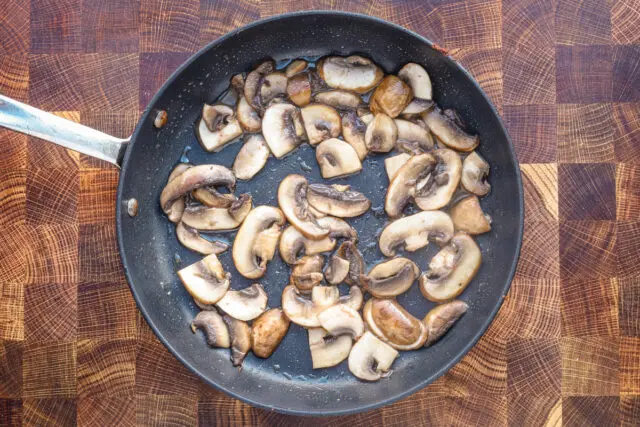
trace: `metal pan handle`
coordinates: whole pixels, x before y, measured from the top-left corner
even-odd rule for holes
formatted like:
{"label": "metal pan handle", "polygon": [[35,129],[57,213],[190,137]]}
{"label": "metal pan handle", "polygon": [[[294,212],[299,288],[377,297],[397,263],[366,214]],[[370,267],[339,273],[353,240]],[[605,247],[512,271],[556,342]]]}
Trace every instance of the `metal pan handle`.
{"label": "metal pan handle", "polygon": [[129,139],[122,139],[114,137],[80,124],[56,116],[7,97],[0,94],[0,126],[43,139],[73,150],[109,162],[120,168]]}

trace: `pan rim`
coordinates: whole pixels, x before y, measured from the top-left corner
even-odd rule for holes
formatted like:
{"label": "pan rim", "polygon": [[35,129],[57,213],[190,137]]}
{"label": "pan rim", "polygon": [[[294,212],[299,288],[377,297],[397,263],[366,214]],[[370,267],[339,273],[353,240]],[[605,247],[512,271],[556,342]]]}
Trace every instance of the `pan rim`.
{"label": "pan rim", "polygon": [[513,281],[520,256],[523,238],[524,224],[524,194],[519,163],[511,138],[497,109],[475,79],[467,69],[435,47],[433,42],[417,33],[399,25],[373,16],[352,12],[324,10],[300,11],[277,15],[254,21],[244,26],[235,29],[212,41],[188,58],[181,66],[177,68],[157,91],[146,107],[132,134],[130,145],[136,144],[142,124],[148,120],[152,112],[151,108],[166,90],[182,73],[185,69],[215,46],[248,29],[274,21],[300,16],[337,16],[359,19],[391,27],[417,39],[443,55],[444,59],[462,71],[487,102],[493,114],[497,117],[500,128],[504,133],[509,144],[508,151],[515,167],[519,213],[515,254],[506,281],[501,290],[502,297],[473,337],[449,362],[441,367],[435,374],[398,394],[375,402],[347,409],[334,410],[330,408],[300,410],[281,406],[269,405],[246,397],[234,390],[223,386],[211,380],[200,372],[180,354],[163,335],[151,320],[146,308],[141,303],[128,268],[125,253],[122,220],[124,211],[123,190],[132,150],[127,148],[123,161],[117,189],[116,212],[116,229],[119,253],[125,276],[138,308],[149,326],[160,341],[179,362],[210,386],[232,397],[252,406],[289,415],[306,416],[331,416],[348,415],[368,411],[388,405],[407,397],[426,387],[435,381],[457,364],[477,343],[491,324],[504,301]]}

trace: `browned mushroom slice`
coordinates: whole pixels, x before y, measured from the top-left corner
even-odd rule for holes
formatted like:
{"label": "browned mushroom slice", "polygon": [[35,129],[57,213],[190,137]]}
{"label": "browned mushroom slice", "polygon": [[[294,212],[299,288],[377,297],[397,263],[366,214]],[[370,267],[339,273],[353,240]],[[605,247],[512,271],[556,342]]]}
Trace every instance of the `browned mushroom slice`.
{"label": "browned mushroom slice", "polygon": [[385,158],[385,169],[387,173],[390,183],[394,179],[397,173],[404,164],[406,164],[412,156],[406,153],[402,153],[397,155]]}
{"label": "browned mushroom slice", "polygon": [[429,270],[422,275],[420,279],[421,290],[426,299],[437,302],[447,301],[456,297],[463,291],[478,271],[481,261],[481,251],[471,236],[459,232],[452,238],[450,243],[434,256],[429,265]]}
{"label": "browned mushroom slice", "polygon": [[244,90],[245,80],[243,74],[236,74],[231,78],[230,83],[231,88],[235,91],[239,98],[240,97],[244,96]]}
{"label": "browned mushroom slice", "polygon": [[321,226],[329,229],[329,237],[333,239],[344,239],[349,240],[355,243],[358,239],[357,233],[355,229],[348,223],[342,219],[330,216],[328,216],[318,219],[318,222]]}
{"label": "browned mushroom slice", "polygon": [[186,225],[194,229],[202,231],[218,231],[231,230],[239,227],[245,219],[252,207],[252,198],[247,194],[243,194],[240,198],[231,204],[230,208],[211,208],[203,206],[190,206],[185,209],[182,217],[182,221]]}
{"label": "browned mushroom slice", "polygon": [[402,67],[398,73],[398,77],[411,87],[414,97],[427,100],[432,100],[432,86],[430,78],[428,74],[422,66],[414,63],[408,63]]}
{"label": "browned mushroom slice", "polygon": [[315,145],[327,139],[339,136],[341,131],[341,121],[340,116],[336,110],[329,106],[321,104],[312,104],[302,108],[301,113],[307,136],[310,144]]}
{"label": "browned mushroom slice", "polygon": [[397,350],[413,350],[422,347],[426,341],[428,332],[422,321],[414,317],[401,306],[393,299],[383,299],[371,298],[366,302],[363,312],[363,316],[368,326],[370,331],[383,341],[390,345]]}
{"label": "browned mushroom slice", "polygon": [[423,321],[428,332],[428,337],[424,345],[426,347],[432,345],[448,332],[448,331],[467,310],[468,306],[465,302],[457,300],[439,305],[428,312]]}
{"label": "browned mushroom slice", "polygon": [[205,104],[203,110],[203,115],[196,128],[196,135],[199,141],[205,150],[211,152],[215,152],[220,150],[243,133],[242,128],[232,108],[225,105],[211,105]]}
{"label": "browned mushroom slice", "polygon": [[362,93],[367,92],[379,83],[383,76],[383,72],[371,59],[353,55],[355,56],[343,57],[334,56],[322,58],[317,65],[317,69],[320,77],[332,88],[340,89]]}
{"label": "browned mushroom slice", "polygon": [[397,145],[402,151],[409,152],[412,154],[418,154],[432,150],[434,146],[434,141],[432,136],[429,131],[416,124],[406,120],[396,119],[395,122],[397,129]]}
{"label": "browned mushroom slice", "polygon": [[310,184],[307,189],[307,199],[310,205],[320,211],[336,217],[346,218],[358,216],[364,213],[370,208],[371,204],[370,200],[363,194],[357,191],[351,190],[349,186],[317,184]]}
{"label": "browned mushroom slice", "polygon": [[414,201],[423,210],[434,210],[439,209],[445,206],[449,203],[459,184],[461,176],[462,164],[457,152],[445,148],[432,151],[433,156],[438,161],[431,174],[416,183]]}
{"label": "browned mushroom slice", "polygon": [[262,102],[260,96],[260,90],[263,82],[266,75],[273,72],[275,68],[275,64],[273,60],[268,60],[257,66],[253,71],[249,72],[245,80],[244,89],[244,96],[249,104],[258,112],[262,112]]}
{"label": "browned mushroom slice", "polygon": [[262,122],[262,133],[271,151],[276,158],[280,158],[292,151],[300,145],[305,136],[305,132],[300,110],[292,104],[281,103],[272,105],[266,109]]}
{"label": "browned mushroom slice", "polygon": [[204,255],[215,254],[220,254],[228,249],[228,244],[218,241],[210,241],[202,237],[197,230],[185,225],[181,222],[179,222],[176,227],[176,233],[178,241],[184,246],[189,249]]}
{"label": "browned mushroom slice", "polygon": [[485,233],[491,230],[491,217],[483,212],[478,199],[476,196],[470,196],[461,200],[451,209],[450,214],[456,229],[474,235]]}
{"label": "browned mushroom slice", "polygon": [[228,290],[221,300],[216,303],[217,307],[227,314],[236,319],[244,321],[254,320],[266,310],[268,300],[268,296],[260,284],[255,283],[241,290]]}
{"label": "browned mushroom slice", "polygon": [[288,319],[280,308],[274,308],[265,312],[253,322],[252,329],[252,348],[253,352],[257,357],[264,358],[270,357],[287,333],[290,323]]}
{"label": "browned mushroom slice", "polygon": [[245,131],[252,132],[257,132],[261,130],[262,124],[262,120],[260,116],[256,110],[249,104],[243,95],[239,100],[236,109],[236,114],[239,122],[242,127]]}
{"label": "browned mushroom slice", "polygon": [[397,127],[393,119],[385,114],[381,113],[375,115],[374,119],[368,124],[365,134],[365,142],[366,146],[370,151],[377,152],[389,152],[395,147],[397,139],[398,133]]}
{"label": "browned mushroom slice", "polygon": [[331,335],[327,331],[321,328],[308,328],[309,345],[312,361],[312,365],[313,369],[325,368],[337,365],[348,357],[352,347],[352,339],[349,335],[335,336]]}
{"label": "browned mushroom slice", "polygon": [[313,255],[333,250],[336,244],[335,239],[328,237],[323,238],[319,240],[313,240],[306,237],[294,226],[288,226],[281,235],[279,246],[279,251],[280,255],[285,262],[292,265],[296,263],[301,256],[308,255]]}
{"label": "browned mushroom slice", "polygon": [[358,116],[367,126],[373,121],[374,117],[373,112],[372,114],[368,106],[359,106],[356,110],[356,112]]}
{"label": "browned mushroom slice", "polygon": [[265,76],[260,87],[260,97],[263,108],[271,103],[276,98],[285,96],[287,92],[287,82],[288,80],[285,74],[281,72],[274,72]]}
{"label": "browned mushroom slice", "polygon": [[364,323],[360,315],[357,310],[343,304],[339,304],[328,308],[323,311],[317,316],[321,327],[333,336],[348,335],[357,340],[364,332]]}
{"label": "browned mushroom slice", "polygon": [[346,278],[349,272],[349,266],[350,264],[348,260],[342,258],[335,254],[330,257],[329,263],[324,273],[324,275],[328,283],[332,285],[338,285],[343,282]]}
{"label": "browned mushroom slice", "polygon": [[354,345],[349,355],[348,362],[349,369],[352,374],[358,378],[365,381],[377,381],[384,376],[388,374],[394,361],[398,356],[398,351],[382,341],[370,332],[366,331],[362,336]]}
{"label": "browned mushroom slice", "polygon": [[[185,202],[184,197],[177,197],[174,201],[169,203],[168,207],[166,209],[162,208],[167,215],[169,220],[174,223],[178,223],[182,217],[185,207]],[[183,173],[187,169],[191,168],[191,165],[184,163],[180,163],[173,169],[168,178],[168,183]]]}
{"label": "browned mushroom slice", "polygon": [[316,102],[328,105],[340,110],[355,110],[362,102],[362,98],[358,95],[351,92],[340,90],[332,90],[334,91],[322,92],[315,95],[315,100]]}
{"label": "browned mushroom slice", "polygon": [[432,176],[437,164],[436,158],[430,154],[426,153],[411,157],[407,161],[397,172],[391,182],[388,188],[385,200],[385,212],[392,218],[398,217],[406,206],[416,194],[417,186],[421,184]]}
{"label": "browned mushroom slice", "polygon": [[205,333],[207,344],[212,347],[229,348],[230,346],[230,338],[228,329],[222,317],[215,311],[201,311],[196,316],[191,323],[191,329],[194,334],[198,328]]}
{"label": "browned mushroom slice", "polygon": [[311,101],[312,97],[312,93],[311,84],[308,71],[289,78],[286,89],[287,94],[293,103],[300,107],[308,105]]}
{"label": "browned mushroom slice", "polygon": [[413,99],[413,95],[410,87],[395,75],[387,75],[382,81],[370,98],[370,109],[373,114],[383,113],[393,118],[397,117]]}
{"label": "browned mushroom slice", "polygon": [[305,256],[298,260],[292,270],[290,278],[290,284],[296,286],[301,293],[310,293],[313,287],[321,283],[323,279],[322,269],[324,265],[325,257],[317,254]]}
{"label": "browned mushroom slice", "polygon": [[339,299],[339,291],[337,287],[331,286],[316,286],[312,288],[311,298],[300,293],[295,286],[289,285],[284,288],[282,294],[282,308],[288,319],[297,324],[304,327],[319,327],[320,324],[317,316],[327,308],[336,304]]}
{"label": "browned mushroom slice", "polygon": [[402,112],[400,116],[406,119],[414,119],[425,113],[435,106],[435,102],[418,98],[414,98],[405,108]]}
{"label": "browned mushroom slice", "polygon": [[412,252],[428,245],[429,241],[434,241],[440,245],[447,244],[453,236],[454,232],[454,227],[451,218],[446,213],[439,211],[426,211],[401,218],[392,222],[383,229],[379,239],[379,244],[381,252],[386,256],[394,256],[399,248],[403,248],[405,251]]}
{"label": "browned mushroom slice", "polygon": [[453,120],[449,115],[445,115],[440,108],[436,107],[423,114],[423,118],[432,133],[436,136],[439,141],[448,147],[459,151],[468,152],[472,151],[479,145],[479,139],[478,135],[472,136],[466,133],[457,122]]}
{"label": "browned mushroom slice", "polygon": [[222,193],[218,192],[215,188],[211,187],[201,187],[192,191],[191,196],[196,200],[202,204],[209,207],[227,208],[231,206],[231,204],[238,199],[232,194],[228,193]]}
{"label": "browned mushroom slice", "polygon": [[270,155],[270,151],[263,136],[259,134],[251,135],[246,141],[236,156],[233,166],[233,172],[238,179],[249,180],[255,176],[259,171],[263,169]]}
{"label": "browned mushroom slice", "polygon": [[290,223],[298,229],[302,233],[309,238],[318,240],[328,236],[329,230],[319,225],[318,220],[308,210],[307,190],[308,184],[306,178],[300,175],[293,174],[287,176],[281,182],[278,189],[278,202],[280,207]]}
{"label": "browned mushroom slice", "polygon": [[403,293],[408,290],[420,274],[420,270],[414,262],[406,258],[399,257],[377,264],[366,276],[362,278],[363,286],[371,295],[380,298],[385,298],[394,297]]}
{"label": "browned mushroom slice", "polygon": [[363,120],[353,111],[347,111],[341,115],[342,129],[342,133],[344,138],[355,150],[361,162],[368,154],[368,149],[365,142],[365,137],[367,126]]}
{"label": "browned mushroom slice", "polygon": [[295,75],[304,71],[307,67],[307,61],[306,61],[302,59],[297,59],[295,60],[294,60],[286,67],[285,71],[285,75],[289,78],[293,77]]}
{"label": "browned mushroom slice", "polygon": [[356,173],[362,169],[362,164],[354,148],[346,142],[336,138],[332,138],[324,141],[319,144],[316,149],[316,159],[320,168],[322,176],[326,179]]}
{"label": "browned mushroom slice", "polygon": [[463,161],[461,182],[464,189],[478,196],[483,196],[489,193],[491,186],[486,180],[490,170],[489,165],[478,153],[474,151],[467,156]]}
{"label": "browned mushroom slice", "polygon": [[362,256],[354,242],[350,241],[344,241],[337,250],[336,253],[339,257],[349,261],[349,270],[345,280],[346,284],[361,286],[361,275],[364,275],[365,271],[365,265]]}
{"label": "browned mushroom slice", "polygon": [[194,299],[200,303],[206,305],[215,304],[222,298],[229,288],[230,282],[230,274],[224,271],[223,267],[215,254],[211,254],[201,260],[178,271],[178,275],[185,288]]}
{"label": "browned mushroom slice", "polygon": [[340,296],[338,302],[340,304],[345,305],[355,310],[360,310],[364,301],[364,296],[359,285],[352,285],[349,289],[349,294]]}
{"label": "browned mushroom slice", "polygon": [[223,320],[227,326],[230,335],[231,359],[233,366],[241,366],[244,359],[250,350],[252,345],[251,332],[251,327],[246,322],[232,318],[233,317],[224,314]]}

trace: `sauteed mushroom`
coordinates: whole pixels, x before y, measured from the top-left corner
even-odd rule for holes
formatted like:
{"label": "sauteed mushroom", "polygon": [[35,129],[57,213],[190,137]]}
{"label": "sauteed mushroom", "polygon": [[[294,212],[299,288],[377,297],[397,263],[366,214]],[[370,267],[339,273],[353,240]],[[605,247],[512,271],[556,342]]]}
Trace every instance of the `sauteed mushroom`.
{"label": "sauteed mushroom", "polygon": [[385,169],[390,182],[394,179],[397,173],[403,165],[407,163],[407,162],[412,156],[406,153],[403,153],[390,157],[385,158]]}
{"label": "sauteed mushroom", "polygon": [[309,212],[308,207],[307,191],[308,185],[307,179],[300,175],[293,174],[287,176],[280,184],[278,190],[278,202],[280,207],[290,223],[306,236],[317,241],[327,236],[329,232],[328,228],[323,227],[318,223],[318,219]]}
{"label": "sauteed mushroom", "polygon": [[405,207],[417,193],[417,187],[430,179],[437,165],[437,161],[435,157],[430,154],[426,153],[411,157],[407,161],[396,173],[388,188],[385,200],[385,211],[389,217],[394,218],[399,216]]}
{"label": "sauteed mushroom", "polygon": [[330,334],[322,328],[308,328],[309,345],[311,356],[313,369],[317,369],[329,367],[337,365],[348,357],[352,347],[352,338],[348,335],[334,336]]}
{"label": "sauteed mushroom", "polygon": [[353,147],[361,161],[368,155],[368,149],[365,141],[365,137],[367,126],[361,118],[353,111],[347,111],[341,115],[342,123],[342,134],[345,140]]}
{"label": "sauteed mushroom", "polygon": [[397,139],[398,133],[397,127],[393,119],[384,113],[380,113],[375,115],[374,119],[368,124],[365,134],[365,143],[368,150],[375,152],[380,152],[385,153],[390,151],[395,147]]}
{"label": "sauteed mushroom", "polygon": [[361,215],[369,209],[371,204],[368,198],[358,191],[351,190],[349,186],[317,184],[310,184],[307,189],[307,195],[308,203],[318,210],[327,214],[338,217],[345,218],[353,217]]}
{"label": "sauteed mushroom", "polygon": [[489,193],[491,186],[486,180],[489,173],[489,165],[478,153],[474,151],[467,156],[463,162],[462,169],[462,175],[461,182],[464,189],[478,196],[483,196]]}
{"label": "sauteed mushroom", "polygon": [[432,150],[434,146],[434,142],[433,138],[429,132],[420,126],[407,120],[395,119],[395,123],[397,128],[397,146],[405,152],[410,152],[413,154],[418,154]]}
{"label": "sauteed mushroom", "polygon": [[229,288],[231,275],[225,271],[222,265],[215,254],[211,254],[201,260],[182,269],[177,272],[178,276],[186,289],[193,298],[198,302],[205,305],[209,305],[216,304],[225,294]]}
{"label": "sauteed mushroom", "polygon": [[288,81],[286,89],[287,94],[293,103],[300,107],[306,106],[311,102],[312,96],[312,92],[310,79],[308,71],[292,76]]}
{"label": "sauteed mushroom", "polygon": [[287,91],[287,78],[285,74],[281,72],[274,72],[265,76],[260,87],[260,97],[263,108],[271,103],[276,98],[286,95]]}
{"label": "sauteed mushroom", "polygon": [[448,331],[467,310],[468,306],[465,302],[457,300],[439,305],[428,312],[423,321],[428,332],[428,337],[424,345],[426,347],[432,345],[448,332]]}
{"label": "sauteed mushroom", "polygon": [[394,348],[383,342],[368,330],[353,346],[348,359],[349,371],[358,378],[367,381],[377,381],[388,373],[394,361],[398,356],[398,352]]}
{"label": "sauteed mushroom", "polygon": [[265,76],[274,71],[275,67],[274,61],[268,60],[257,66],[253,71],[249,72],[245,80],[244,89],[244,96],[249,104],[260,113],[263,111],[262,101],[260,98],[260,91],[262,83],[264,80]]}
{"label": "sauteed mushroom", "polygon": [[336,110],[328,105],[318,104],[313,104],[305,106],[301,110],[302,118],[310,144],[315,145],[330,138],[335,138],[340,135],[341,129],[341,121],[340,116]]}
{"label": "sauteed mushroom", "polygon": [[298,229],[293,226],[287,226],[281,236],[279,246],[279,251],[280,255],[285,262],[291,265],[296,264],[299,258],[305,255],[313,255],[333,250],[336,244],[336,240],[328,236],[318,240],[310,239],[304,236]]}
{"label": "sauteed mushroom", "polygon": [[270,106],[266,109],[262,122],[262,133],[271,151],[277,159],[281,158],[298,147],[305,137],[305,133],[300,112],[296,106],[285,103],[278,103]]}
{"label": "sauteed mushroom", "polygon": [[432,210],[439,209],[447,205],[450,201],[460,182],[462,165],[459,155],[450,149],[439,149],[432,152],[433,157],[438,161],[430,175],[421,181],[417,182],[414,199],[416,204],[423,210]]}
{"label": "sauteed mushroom", "polygon": [[262,124],[262,120],[257,112],[246,99],[244,96],[240,96],[236,109],[236,113],[238,121],[244,130],[250,132],[256,132],[261,130]]}
{"label": "sauteed mushroom", "polygon": [[233,166],[233,172],[238,179],[249,180],[255,176],[258,172],[264,168],[270,154],[269,148],[263,136],[258,134],[256,135],[252,135],[247,139],[235,158]]}
{"label": "sauteed mushroom", "polygon": [[[167,215],[169,220],[174,223],[178,223],[181,218],[185,208],[185,202],[184,197],[185,196],[176,198],[173,202],[169,202],[167,207],[162,209]],[[168,178],[168,182],[170,182],[177,177],[183,173],[187,169],[191,168],[191,165],[184,163],[180,163],[173,169]]]}
{"label": "sauteed mushroom", "polygon": [[353,55],[354,56],[344,57],[333,56],[324,58],[319,61],[317,65],[317,69],[320,77],[332,88],[340,89],[362,93],[367,92],[379,83],[383,77],[383,72],[374,62],[364,57]]}
{"label": "sauteed mushroom", "polygon": [[468,152],[473,151],[479,143],[479,137],[470,135],[465,132],[458,123],[457,123],[448,115],[444,114],[440,108],[436,107],[423,114],[423,118],[432,133],[436,136],[439,141],[448,147],[459,151]]}
{"label": "sauteed mushroom", "polygon": [[252,207],[252,198],[247,194],[243,194],[228,208],[211,208],[203,206],[190,206],[185,209],[182,218],[182,222],[193,229],[207,231],[218,231],[235,229],[242,224]]}
{"label": "sauteed mushroom", "polygon": [[411,88],[399,78],[393,75],[387,75],[373,93],[370,100],[370,109],[373,114],[383,113],[393,118],[397,117],[407,106],[413,98],[413,94]]}
{"label": "sauteed mushroom", "polygon": [[361,275],[363,275],[365,271],[365,265],[362,256],[353,241],[344,241],[340,246],[336,252],[337,255],[345,260],[349,261],[349,270],[345,280],[346,284],[361,286]]}
{"label": "sauteed mushroom", "polygon": [[347,175],[358,172],[362,169],[362,165],[358,156],[354,148],[349,144],[337,138],[332,138],[324,141],[319,144],[316,149],[316,159],[320,167],[323,178],[330,178]]}
{"label": "sauteed mushroom", "polygon": [[320,323],[317,316],[327,308],[336,304],[339,299],[339,292],[337,288],[332,286],[316,286],[312,288],[311,298],[300,293],[295,286],[289,285],[283,289],[282,296],[282,308],[288,319],[297,324],[304,327],[319,327]]}
{"label": "sauteed mushroom", "polygon": [[204,255],[215,254],[220,254],[228,249],[228,245],[225,243],[217,241],[209,241],[201,236],[198,231],[188,226],[181,222],[176,225],[176,235],[178,240],[181,244],[189,249]]}
{"label": "sauteed mushroom", "polygon": [[252,345],[251,332],[251,327],[246,322],[236,319],[224,314],[223,319],[228,329],[230,337],[231,355],[231,359],[233,366],[241,366],[244,359],[250,350]]}
{"label": "sauteed mushroom", "polygon": [[215,188],[209,187],[201,187],[196,189],[191,192],[191,196],[202,204],[209,207],[229,208],[233,202],[238,199],[232,194],[228,193],[222,193],[218,192]]}
{"label": "sauteed mushroom", "polygon": [[307,68],[307,61],[301,59],[297,59],[295,60],[294,60],[286,67],[285,74],[288,78],[290,78],[299,73],[303,71]]}
{"label": "sauteed mushroom", "polygon": [[420,270],[414,262],[406,258],[398,257],[380,263],[373,267],[369,273],[361,278],[364,289],[376,298],[387,298],[394,297],[403,293],[409,289],[413,283],[420,275]]}
{"label": "sauteed mushroom", "polygon": [[408,312],[393,299],[383,299],[371,298],[366,303],[363,311],[363,315],[370,331],[383,341],[387,343],[397,350],[413,350],[422,347],[426,341],[428,332],[423,322],[413,316]]}
{"label": "sauteed mushroom", "polygon": [[453,222],[456,229],[473,235],[485,233],[491,230],[491,217],[483,212],[478,199],[476,196],[469,196],[459,201],[450,211]]}
{"label": "sauteed mushroom", "polygon": [[313,287],[320,284],[324,278],[322,271],[325,260],[324,256],[316,254],[317,255],[307,255],[298,260],[292,270],[290,278],[290,284],[295,286],[301,293],[310,293]]}
{"label": "sauteed mushroom", "polygon": [[433,108],[435,104],[433,101],[418,98],[414,98],[405,108],[401,113],[400,116],[406,119],[414,119]]}
{"label": "sauteed mushroom", "polygon": [[232,317],[239,320],[246,321],[253,320],[265,311],[267,304],[268,296],[260,284],[255,283],[239,291],[233,290],[227,291],[223,298],[216,303],[217,307]]}
{"label": "sauteed mushroom", "polygon": [[364,332],[364,323],[360,315],[357,310],[343,304],[339,304],[328,308],[323,311],[317,316],[321,327],[333,336],[348,335],[357,340]]}
{"label": "sauteed mushroom", "polygon": [[402,67],[398,73],[398,77],[411,87],[414,97],[427,100],[432,100],[432,84],[429,76],[422,66],[414,63],[408,63]]}
{"label": "sauteed mushroom", "polygon": [[212,105],[204,104],[201,121],[200,120],[196,129],[196,134],[200,143],[206,151],[213,152],[218,151],[243,133],[242,128],[232,108],[225,105]]}
{"label": "sauteed mushroom", "polygon": [[329,265],[328,265],[324,273],[324,275],[328,283],[332,285],[337,285],[343,282],[349,272],[349,261],[335,254],[330,257]]}
{"label": "sauteed mushroom", "polygon": [[191,323],[191,329],[194,334],[198,328],[203,331],[208,345],[212,347],[229,348],[230,346],[230,338],[228,329],[222,317],[215,311],[201,311],[196,316]]}
{"label": "sauteed mushroom", "polygon": [[288,319],[280,308],[274,308],[265,312],[253,322],[252,329],[252,348],[253,352],[257,357],[264,358],[270,357],[287,333],[290,323]]}
{"label": "sauteed mushroom", "polygon": [[401,218],[392,222],[384,228],[380,236],[379,243],[381,252],[386,256],[394,256],[397,250],[401,247],[406,251],[413,252],[427,245],[430,240],[435,242],[440,245],[448,243],[454,235],[454,227],[451,218],[446,213],[439,211],[425,211],[416,214]]}
{"label": "sauteed mushroom", "polygon": [[322,92],[315,95],[315,101],[319,103],[325,104],[340,110],[355,110],[362,102],[362,98],[358,95],[354,93],[342,90],[333,90],[326,92]]}

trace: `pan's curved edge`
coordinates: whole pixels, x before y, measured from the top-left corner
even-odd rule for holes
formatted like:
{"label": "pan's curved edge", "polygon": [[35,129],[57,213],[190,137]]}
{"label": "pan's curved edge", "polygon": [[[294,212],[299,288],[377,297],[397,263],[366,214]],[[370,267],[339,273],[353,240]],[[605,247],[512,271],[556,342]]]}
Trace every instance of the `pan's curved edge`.
{"label": "pan's curved edge", "polygon": [[[443,375],[461,360],[475,345],[491,324],[502,304],[511,286],[520,255],[523,237],[524,223],[524,195],[520,168],[513,144],[500,115],[491,101],[470,73],[450,57],[443,54],[445,60],[450,62],[463,71],[473,84],[480,92],[490,106],[509,142],[509,153],[516,169],[519,214],[517,243],[507,281],[502,290],[502,300],[497,304],[472,340],[431,378],[420,383],[395,396],[379,402],[362,406],[354,409],[338,410],[327,409],[321,412],[312,410],[301,411],[290,408],[265,405],[260,402],[245,398],[233,390],[223,387],[200,374],[198,370],[182,357],[151,321],[146,309],[140,304],[139,297],[132,283],[124,253],[122,226],[123,202],[123,183],[126,177],[131,150],[125,153],[117,191],[116,214],[116,227],[119,253],[126,278],[138,308],[154,333],[171,354],[192,372],[209,385],[241,401],[256,407],[285,414],[301,416],[334,416],[354,414],[374,409],[391,404],[424,388]],[[228,33],[206,45],[175,70],[153,97],[145,109],[131,137],[131,144],[134,145],[142,124],[149,119],[151,112],[150,106],[154,105],[168,86],[172,84],[189,65],[208,52],[215,45],[247,29],[273,21],[297,16],[332,15],[352,17],[390,26],[416,38],[435,49],[432,41],[408,29],[376,17],[358,13],[324,10],[302,11],[278,15],[256,21]]]}

